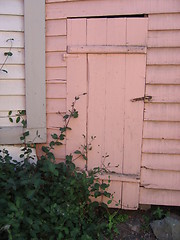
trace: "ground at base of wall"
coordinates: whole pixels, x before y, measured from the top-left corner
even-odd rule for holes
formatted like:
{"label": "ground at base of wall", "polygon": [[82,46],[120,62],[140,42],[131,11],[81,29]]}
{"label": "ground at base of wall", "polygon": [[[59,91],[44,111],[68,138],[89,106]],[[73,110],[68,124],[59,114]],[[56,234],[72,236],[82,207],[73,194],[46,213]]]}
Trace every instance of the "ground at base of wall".
{"label": "ground at base of wall", "polygon": [[116,225],[117,228],[119,233],[114,237],[114,240],[153,240],[157,239],[152,230],[150,226],[151,223],[155,221],[160,219],[164,219],[165,217],[173,215],[180,216],[180,207],[169,207],[157,206],[153,206],[147,211],[138,210],[136,211],[131,211],[119,210],[118,215],[115,216],[120,219],[122,218],[117,216],[123,216],[122,221]]}

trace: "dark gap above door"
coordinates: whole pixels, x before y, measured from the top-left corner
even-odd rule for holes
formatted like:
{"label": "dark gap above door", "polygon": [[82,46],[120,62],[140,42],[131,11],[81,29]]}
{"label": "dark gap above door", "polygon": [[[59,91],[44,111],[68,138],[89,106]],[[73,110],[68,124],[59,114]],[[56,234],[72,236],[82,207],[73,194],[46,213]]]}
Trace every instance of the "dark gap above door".
{"label": "dark gap above door", "polygon": [[117,15],[103,16],[87,16],[83,17],[85,16],[81,17],[71,17],[67,19],[79,19],[84,18],[88,19],[93,18],[145,18],[149,16],[146,14],[133,14],[131,15]]}

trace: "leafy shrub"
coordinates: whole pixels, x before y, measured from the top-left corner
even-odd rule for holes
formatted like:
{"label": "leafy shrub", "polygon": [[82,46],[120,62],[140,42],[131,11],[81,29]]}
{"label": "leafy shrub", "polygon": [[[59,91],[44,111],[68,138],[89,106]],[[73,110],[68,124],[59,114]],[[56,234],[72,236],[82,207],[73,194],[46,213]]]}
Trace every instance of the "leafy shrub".
{"label": "leafy shrub", "polygon": [[[43,146],[42,149],[44,153],[36,163],[30,163],[32,150],[31,145],[26,143],[26,137],[29,133],[24,131],[23,136],[24,146],[22,149],[23,153],[19,156],[24,160],[20,162],[12,159],[7,150],[0,151],[0,239],[19,240],[33,239],[44,240],[46,239],[51,240],[85,240],[104,239],[104,237],[112,234],[113,226],[109,227],[107,219],[109,219],[107,205],[103,203],[92,202],[90,198],[95,197],[105,196],[109,198],[109,204],[113,197],[110,193],[106,191],[109,186],[109,180],[108,184],[104,183],[99,183],[96,179],[96,173],[100,170],[97,168],[89,173],[86,171],[79,171],[74,162],[73,155],[67,155],[65,161],[60,163],[55,163],[55,158],[52,151],[56,145],[61,145],[66,136],[66,131],[71,129],[68,126],[70,119],[78,117],[78,113],[74,106],[79,97],[76,97],[72,105],[72,109],[63,117],[65,121],[64,127],[60,128],[60,135],[52,134],[53,139],[48,146]],[[82,151],[77,150],[73,153],[83,157],[84,161],[87,161],[87,154],[88,148],[91,148],[91,144],[83,147]],[[18,112],[17,118],[19,122],[21,117]],[[10,111],[9,116],[12,116]]]}
{"label": "leafy shrub", "polygon": [[0,226],[1,232],[0,239],[7,239],[7,233],[9,238],[14,240],[18,239],[80,239],[84,240],[93,239],[103,239],[103,235],[106,235],[107,223],[103,220],[106,213],[106,205],[91,201],[90,197],[96,195],[105,195],[110,197],[110,194],[104,190],[109,186],[105,183],[100,184],[94,181],[94,175],[89,176],[84,172],[77,172],[75,165],[72,161],[72,155],[66,156],[66,161],[58,164],[54,163],[47,158],[39,160],[36,164],[32,164],[27,161],[21,162],[13,161],[6,150],[0,158],[0,190],[1,194],[0,201]]}

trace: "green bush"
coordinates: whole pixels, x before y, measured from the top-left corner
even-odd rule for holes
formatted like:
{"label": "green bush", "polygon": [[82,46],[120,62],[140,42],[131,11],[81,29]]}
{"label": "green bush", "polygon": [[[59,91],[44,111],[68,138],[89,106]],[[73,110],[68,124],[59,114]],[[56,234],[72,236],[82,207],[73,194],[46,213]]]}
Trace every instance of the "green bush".
{"label": "green bush", "polygon": [[12,161],[7,151],[2,151],[0,158],[0,230],[0,239],[11,239],[15,240],[26,239],[47,239],[51,240],[62,239],[90,240],[99,239],[104,239],[103,236],[108,235],[107,226],[104,215],[106,214],[106,205],[95,202],[91,202],[90,197],[96,195],[96,196],[105,195],[110,197],[110,194],[105,191],[108,185],[103,183],[101,184],[95,181],[93,173],[90,177],[84,172],[78,172],[72,160],[72,155],[66,156],[66,161],[58,164],[54,163],[47,158],[40,159],[36,164],[32,164],[27,161],[21,162]]}
{"label": "green bush", "polygon": [[[107,236],[111,237],[113,230],[112,224],[109,220],[111,216],[109,212],[106,204],[95,201],[91,201],[92,197],[97,198],[103,196],[109,198],[108,204],[112,202],[113,196],[107,191],[110,181],[107,184],[103,182],[99,183],[96,178],[96,173],[101,171],[98,167],[89,173],[86,171],[76,169],[75,161],[80,155],[87,165],[87,152],[92,148],[91,143],[81,146],[82,149],[74,151],[75,158],[71,155],[67,155],[65,161],[60,163],[56,163],[53,151],[54,147],[62,145],[62,141],[66,138],[66,131],[72,129],[68,127],[70,119],[78,117],[78,112],[74,106],[79,97],[75,97],[71,110],[63,118],[66,124],[60,129],[60,134],[52,134],[52,140],[48,146],[43,146],[42,150],[44,153],[36,163],[29,163],[32,159],[32,144],[26,143],[26,137],[30,134],[26,129],[21,137],[23,143],[22,154],[20,154],[21,162],[12,159],[7,150],[0,151],[0,239],[3,240],[7,239],[12,240],[27,240],[31,239],[36,240],[88,240],[103,239]],[[21,121],[24,128],[26,128],[26,120],[24,119],[25,111],[18,111],[16,121],[17,122]],[[8,115],[11,122],[13,122],[11,110]],[[90,137],[92,141],[96,137]]]}

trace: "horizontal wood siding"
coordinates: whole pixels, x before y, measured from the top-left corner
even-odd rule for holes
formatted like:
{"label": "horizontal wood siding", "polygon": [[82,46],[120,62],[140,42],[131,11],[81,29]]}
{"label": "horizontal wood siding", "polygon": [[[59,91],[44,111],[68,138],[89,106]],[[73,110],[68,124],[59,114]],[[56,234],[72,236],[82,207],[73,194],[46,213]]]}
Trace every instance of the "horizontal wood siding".
{"label": "horizontal wood siding", "polygon": [[[55,133],[59,134],[59,128],[63,126],[64,122],[62,116],[66,111],[66,75],[67,77],[66,68],[66,46],[67,42],[66,25],[66,19],[58,19],[54,18],[50,20],[46,19],[46,84],[47,92],[46,90],[47,106],[47,142],[50,142],[52,139],[51,134]],[[57,163],[58,162],[63,160],[65,156],[65,151],[66,143],[62,146],[56,147],[54,151]],[[42,153],[40,149],[42,145],[39,145],[38,150],[38,154]]]}
{"label": "horizontal wood siding", "polygon": [[151,102],[145,104],[143,137],[142,154],[141,186],[140,191],[140,203],[149,204],[157,204],[180,205],[180,201],[176,199],[180,189],[179,187],[180,167],[180,113],[180,60],[179,56],[180,50],[180,26],[179,21],[180,17],[180,13],[166,13],[162,14],[149,14],[148,48],[147,55],[146,90],[146,95],[152,96]]}
{"label": "horizontal wood siding", "polygon": [[148,14],[153,13],[176,13],[180,12],[180,5],[179,0],[166,1],[162,0],[157,1],[149,0],[151,1],[141,0],[122,0],[124,1],[116,0],[109,0],[102,1],[102,0],[73,1],[69,2],[69,1],[64,2],[60,1],[56,1],[52,0],[51,2],[47,2],[47,19],[59,19],[68,17],[97,16],[119,15],[144,14],[144,13]]}
{"label": "horizontal wood siding", "polygon": [[6,40],[13,38],[12,45],[12,50],[13,56],[9,57],[3,69],[7,70],[9,72],[7,73],[0,71],[0,127],[17,125],[10,123],[7,117],[9,110],[14,110],[13,114],[15,115],[17,110],[21,110],[25,109],[25,87],[24,64],[24,16],[23,18],[24,10],[24,0],[2,0],[0,3],[0,66],[2,65],[5,59],[4,52],[8,52],[12,42]]}

